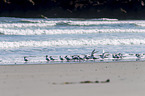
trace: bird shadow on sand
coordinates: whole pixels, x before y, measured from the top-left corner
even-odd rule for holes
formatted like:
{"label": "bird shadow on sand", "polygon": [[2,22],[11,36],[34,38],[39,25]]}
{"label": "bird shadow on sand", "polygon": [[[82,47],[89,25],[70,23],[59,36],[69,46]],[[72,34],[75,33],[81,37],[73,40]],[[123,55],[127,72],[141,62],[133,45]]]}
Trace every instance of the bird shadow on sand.
{"label": "bird shadow on sand", "polygon": [[99,80],[95,81],[89,81],[91,80],[77,82],[67,82],[57,83],[53,82],[52,84],[54,85],[63,84],[86,84],[99,83],[109,83],[110,81],[110,79],[108,79],[104,81],[97,81]]}

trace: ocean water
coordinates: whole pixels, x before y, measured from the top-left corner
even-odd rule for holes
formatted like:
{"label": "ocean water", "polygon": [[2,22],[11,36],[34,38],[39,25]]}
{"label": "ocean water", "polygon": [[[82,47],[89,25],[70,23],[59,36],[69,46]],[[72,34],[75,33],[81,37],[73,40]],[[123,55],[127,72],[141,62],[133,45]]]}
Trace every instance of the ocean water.
{"label": "ocean water", "polygon": [[[49,62],[46,62],[45,57],[46,55],[51,56],[56,59],[55,62],[60,63],[59,56],[63,57],[67,55],[71,57],[73,55],[79,55],[83,58],[84,54],[90,55],[92,50],[100,51],[94,55],[99,57],[99,54],[102,54],[103,50],[110,54],[118,53],[122,53],[124,56],[123,60],[132,60],[130,61],[136,60],[135,54],[143,54],[142,60],[144,59],[145,47],[145,20],[122,20],[102,18],[90,19],[68,18],[50,18],[46,19],[30,18],[16,18],[4,17],[0,17],[0,64],[27,64],[24,61],[24,55],[29,59],[28,64],[41,64],[39,63],[46,64],[53,63],[53,61]],[[103,61],[114,61],[111,55]],[[101,60],[99,59],[94,62],[98,62]],[[92,62],[90,61],[80,61],[83,62]]]}

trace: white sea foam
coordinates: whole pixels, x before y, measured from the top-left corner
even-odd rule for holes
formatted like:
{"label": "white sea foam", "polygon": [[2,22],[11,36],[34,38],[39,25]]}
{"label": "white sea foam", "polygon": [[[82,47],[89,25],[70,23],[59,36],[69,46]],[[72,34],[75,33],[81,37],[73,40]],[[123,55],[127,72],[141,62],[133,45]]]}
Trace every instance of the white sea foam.
{"label": "white sea foam", "polygon": [[34,30],[28,29],[16,29],[18,30],[14,29],[8,29],[0,28],[0,33],[7,35],[40,35],[47,34],[45,35],[54,34],[84,34],[99,33],[145,33],[145,29],[72,29],[74,30],[68,29],[47,29],[49,30],[43,29],[32,29]]}
{"label": "white sea foam", "polygon": [[137,26],[145,27],[145,22],[143,23],[136,23]]}
{"label": "white sea foam", "polygon": [[111,21],[74,21],[76,22],[73,21],[69,24],[72,25],[95,25],[108,24],[116,24],[127,23],[129,22],[125,22]]}
{"label": "white sea foam", "polygon": [[[101,29],[93,27],[86,29],[82,28],[81,30],[79,27],[76,27],[80,29],[69,29],[68,26],[77,25],[77,26],[81,26],[85,25],[86,26],[91,25],[95,25],[112,24],[134,24],[140,26],[145,26],[145,22],[144,20],[140,21],[99,21],[93,20],[95,21],[90,20],[82,21],[64,20],[31,20],[20,20],[23,21],[28,21],[29,23],[19,22],[15,23],[1,23],[0,26],[0,32],[1,34],[10,35],[33,35],[50,34],[82,34],[99,33],[120,33],[124,32],[129,33],[144,33],[145,31],[145,29],[132,28],[128,29],[124,28],[107,28]],[[59,29],[53,29],[50,27],[55,26],[58,28]],[[60,25],[64,27],[63,29],[57,27],[57,26],[61,26]],[[33,23],[34,22],[36,23]]]}
{"label": "white sea foam", "polygon": [[93,20],[95,21],[68,21],[70,22],[65,21],[65,23],[69,23],[71,25],[81,25],[79,26],[86,25],[97,25],[110,24],[134,24],[141,23],[145,23],[145,21],[114,21],[116,20],[110,21],[97,21]]}
{"label": "white sea foam", "polygon": [[58,46],[62,46],[60,47],[65,46],[89,46],[104,45],[145,45],[145,39],[86,39],[88,40],[84,39],[80,39],[76,40],[61,40],[45,41],[27,41],[11,42],[4,42],[6,41],[0,42],[0,49],[18,48],[23,47],[44,47],[49,46],[47,47]]}
{"label": "white sea foam", "polygon": [[54,23],[39,23],[41,24],[37,23],[22,23],[18,24],[14,23],[12,24],[0,24],[0,28],[23,28],[36,27],[48,27],[46,26],[50,27],[48,26],[54,26],[56,24]]}
{"label": "white sea foam", "polygon": [[52,26],[65,24],[72,25],[77,25],[81,26],[85,25],[86,26],[91,25],[95,25],[110,24],[134,24],[138,25],[144,23],[145,23],[145,21],[95,21],[97,20],[92,21],[88,20],[89,21],[79,21],[65,20],[54,21],[40,20],[34,20],[36,21],[32,20],[20,20],[24,22],[18,22],[14,23],[14,22],[10,24],[11,23],[1,23],[0,26],[1,28],[5,27],[3,28],[15,28],[19,27],[17,28],[30,27],[43,27]]}
{"label": "white sea foam", "polygon": [[[145,32],[145,29],[132,29],[134,28],[127,29],[123,28],[118,28],[98,29],[94,27],[90,29],[89,27],[87,30],[83,28],[81,29],[74,29],[72,30],[68,28],[67,27],[68,26],[74,25],[81,26],[85,25],[86,26],[91,25],[95,25],[112,24],[134,24],[140,26],[145,26],[145,21],[98,21],[94,20],[94,21],[89,20],[85,21],[81,21],[65,20],[60,20],[56,21],[54,20],[50,21],[44,20],[24,20],[25,21],[29,21],[30,23],[1,23],[0,26],[0,32],[1,34],[10,35],[33,35],[50,34],[81,34],[98,33],[120,33],[124,32],[131,33],[141,33]],[[65,26],[66,28],[62,29],[52,29],[49,27],[54,26],[58,26],[56,25],[61,25]],[[40,22],[35,22],[37,21],[39,21]],[[34,22],[36,23],[31,23],[33,22]]]}

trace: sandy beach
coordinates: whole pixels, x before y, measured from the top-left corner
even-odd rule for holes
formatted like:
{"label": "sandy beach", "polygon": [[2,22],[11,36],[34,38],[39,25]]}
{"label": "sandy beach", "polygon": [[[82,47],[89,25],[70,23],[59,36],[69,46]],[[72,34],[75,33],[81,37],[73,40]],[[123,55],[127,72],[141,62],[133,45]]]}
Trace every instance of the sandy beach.
{"label": "sandy beach", "polygon": [[[62,64],[46,64],[28,65],[30,64],[22,65],[1,65],[0,68],[0,92],[1,96],[141,96],[145,95],[145,62],[138,61],[136,62],[106,62],[94,63]],[[99,83],[79,83],[83,81],[99,81]],[[109,78],[110,82],[102,83],[101,82],[105,81]],[[67,84],[70,83],[72,84]]]}

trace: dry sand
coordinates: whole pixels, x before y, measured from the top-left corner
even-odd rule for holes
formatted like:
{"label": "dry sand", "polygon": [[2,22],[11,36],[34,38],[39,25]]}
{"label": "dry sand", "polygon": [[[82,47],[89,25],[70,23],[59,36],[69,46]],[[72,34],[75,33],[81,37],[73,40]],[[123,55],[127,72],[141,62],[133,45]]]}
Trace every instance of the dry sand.
{"label": "dry sand", "polygon": [[[26,64],[28,65],[1,65],[0,68],[0,96],[144,96],[145,94],[145,62],[112,62],[106,63],[101,62],[103,63],[92,63],[86,64],[88,63],[72,64],[58,64],[32,65]],[[82,81],[94,81],[98,80],[99,81],[104,81],[108,79],[110,79],[110,82],[106,83],[92,83],[82,84],[78,82]],[[63,84],[66,82],[75,82],[75,84]]]}

